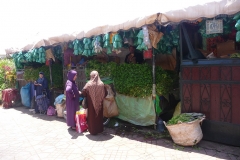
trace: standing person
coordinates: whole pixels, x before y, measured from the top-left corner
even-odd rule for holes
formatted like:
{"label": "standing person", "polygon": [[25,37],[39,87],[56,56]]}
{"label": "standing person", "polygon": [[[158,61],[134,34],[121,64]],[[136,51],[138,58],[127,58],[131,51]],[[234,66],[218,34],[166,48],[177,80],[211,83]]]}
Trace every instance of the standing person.
{"label": "standing person", "polygon": [[105,98],[106,94],[104,85],[99,76],[98,72],[96,71],[92,71],[90,75],[90,81],[87,83],[83,89],[81,94],[85,97],[87,98],[88,115],[87,116],[88,130],[90,134],[95,135],[99,133],[103,132],[103,99]]}
{"label": "standing person", "polygon": [[71,129],[75,130],[76,128],[75,118],[76,112],[77,111],[79,110],[79,92],[76,83],[77,76],[77,72],[73,70],[70,70],[67,75],[68,79],[66,83],[66,99],[67,117],[67,125],[71,127]]}
{"label": "standing person", "polygon": [[[45,79],[44,74],[43,72],[39,72],[39,77],[34,83],[35,88],[36,92],[35,96],[43,95],[45,91],[45,95],[46,93],[48,98],[49,94],[48,87],[48,82],[46,78]],[[39,110],[37,105],[35,105],[35,113],[39,113]]]}

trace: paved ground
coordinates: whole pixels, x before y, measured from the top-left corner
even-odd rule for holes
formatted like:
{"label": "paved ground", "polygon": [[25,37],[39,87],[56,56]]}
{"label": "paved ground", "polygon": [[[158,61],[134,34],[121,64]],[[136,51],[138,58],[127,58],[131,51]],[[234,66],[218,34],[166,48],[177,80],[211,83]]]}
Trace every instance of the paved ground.
{"label": "paved ground", "polygon": [[6,160],[9,159],[23,160],[42,159],[71,159],[82,160],[80,159],[111,160],[119,159],[123,160],[127,159],[132,160],[149,160],[153,159],[164,160],[168,160],[173,159],[178,160],[182,159],[185,160],[192,159],[196,160],[231,159],[240,159],[240,148],[205,141],[201,141],[196,147],[181,147],[173,144],[171,138],[150,139],[133,132],[121,132],[121,130],[109,128],[105,128],[104,133],[96,136],[92,136],[87,132],[83,134],[80,134],[68,129],[63,119],[61,119],[44,115],[37,115],[31,114],[28,110],[23,107],[19,107],[10,109],[4,109],[0,106],[0,159]]}

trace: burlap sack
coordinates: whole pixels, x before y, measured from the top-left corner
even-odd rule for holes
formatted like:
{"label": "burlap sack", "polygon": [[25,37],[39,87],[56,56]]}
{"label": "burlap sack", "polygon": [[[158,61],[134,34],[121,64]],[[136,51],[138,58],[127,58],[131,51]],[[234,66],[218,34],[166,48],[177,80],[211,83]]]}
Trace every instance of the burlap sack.
{"label": "burlap sack", "polygon": [[200,125],[200,124],[204,119],[205,118],[199,119],[198,119],[194,121],[186,123],[181,123],[173,125],[166,125],[165,121],[164,123],[170,134],[174,142],[175,143],[182,146],[193,146],[200,142],[203,136],[202,131]]}
{"label": "burlap sack", "polygon": [[158,32],[158,31],[155,25],[152,25],[148,26],[149,39],[150,39],[152,45],[156,50],[157,48],[157,43],[160,41],[164,34],[162,32]]}
{"label": "burlap sack", "polygon": [[103,101],[103,116],[108,118],[118,116],[119,112],[118,113],[118,109],[114,96],[114,94],[110,86],[109,85],[105,85],[105,86],[107,90],[108,94]]}

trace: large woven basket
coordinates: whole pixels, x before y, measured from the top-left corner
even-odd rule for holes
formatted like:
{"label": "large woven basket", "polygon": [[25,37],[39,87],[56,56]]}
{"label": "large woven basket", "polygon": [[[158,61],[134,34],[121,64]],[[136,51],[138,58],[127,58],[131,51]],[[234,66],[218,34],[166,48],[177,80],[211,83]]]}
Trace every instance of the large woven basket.
{"label": "large woven basket", "polygon": [[203,136],[202,131],[200,125],[200,124],[204,119],[203,117],[202,119],[198,119],[194,121],[186,123],[181,123],[173,125],[167,125],[164,121],[164,123],[170,134],[174,142],[175,143],[182,146],[193,146],[200,142]]}

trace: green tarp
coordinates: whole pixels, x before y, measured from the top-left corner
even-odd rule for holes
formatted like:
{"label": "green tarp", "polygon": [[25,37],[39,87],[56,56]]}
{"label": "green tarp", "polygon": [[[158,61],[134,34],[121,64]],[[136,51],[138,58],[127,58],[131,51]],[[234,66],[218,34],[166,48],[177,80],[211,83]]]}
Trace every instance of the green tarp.
{"label": "green tarp", "polygon": [[131,97],[123,95],[117,93],[115,99],[118,106],[119,111],[119,115],[118,118],[131,123],[137,125],[145,126],[154,125],[155,123],[156,116],[154,106],[154,101],[153,101],[151,96],[150,96],[146,98],[139,98]]}

